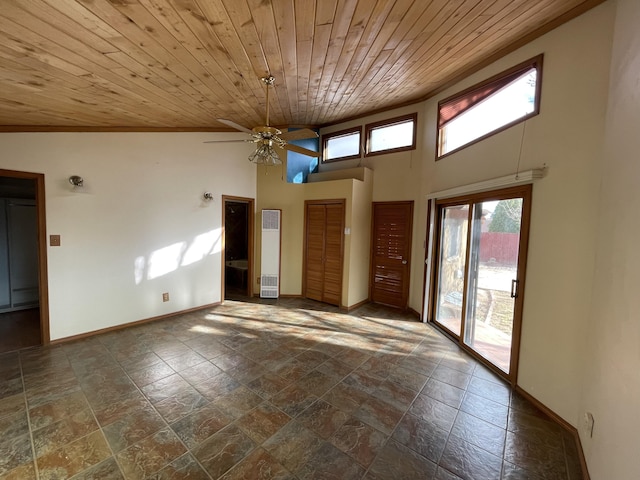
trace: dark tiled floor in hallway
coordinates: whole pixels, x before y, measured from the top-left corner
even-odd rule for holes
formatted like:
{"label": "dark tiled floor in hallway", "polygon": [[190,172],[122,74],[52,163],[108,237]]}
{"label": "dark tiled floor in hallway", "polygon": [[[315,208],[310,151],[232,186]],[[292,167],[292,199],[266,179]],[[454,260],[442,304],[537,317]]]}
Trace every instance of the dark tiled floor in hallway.
{"label": "dark tiled floor in hallway", "polygon": [[0,313],[0,354],[19,349],[35,346],[41,344],[40,331],[40,308],[34,308],[32,309],[20,310],[12,312]]}
{"label": "dark tiled floor in hallway", "polygon": [[581,477],[574,439],[428,325],[423,324],[381,307],[365,306],[347,315],[313,302],[287,299],[275,305],[229,301],[219,307],[47,348],[38,348],[0,355],[0,478],[9,479],[221,479],[480,479],[577,479]]}

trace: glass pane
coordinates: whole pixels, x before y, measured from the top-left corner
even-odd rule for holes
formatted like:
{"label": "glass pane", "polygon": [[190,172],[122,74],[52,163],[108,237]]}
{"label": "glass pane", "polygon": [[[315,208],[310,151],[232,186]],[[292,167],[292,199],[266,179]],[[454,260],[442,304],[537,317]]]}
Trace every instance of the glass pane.
{"label": "glass pane", "polygon": [[537,69],[533,68],[529,72],[446,124],[441,130],[441,142],[439,155],[443,155],[456,149],[533,112],[535,108],[536,84]]}
{"label": "glass pane", "polygon": [[439,323],[459,336],[461,332],[462,309],[463,301],[465,265],[466,261],[466,248],[468,229],[468,219],[469,205],[445,207],[442,211],[439,249],[440,253],[438,273],[438,288],[435,321]]}
{"label": "glass pane", "polygon": [[505,372],[509,374],[515,299],[511,297],[513,281],[517,279],[517,268],[520,238],[520,228],[522,213],[522,198],[478,203],[474,205],[471,235],[464,342]]}
{"label": "glass pane", "polygon": [[355,132],[346,135],[329,138],[326,143],[325,150],[325,159],[328,160],[351,156],[359,155],[360,151],[360,132]]}
{"label": "glass pane", "polygon": [[373,129],[370,133],[370,152],[376,152],[409,146],[413,145],[413,135],[414,129],[413,120],[405,122]]}

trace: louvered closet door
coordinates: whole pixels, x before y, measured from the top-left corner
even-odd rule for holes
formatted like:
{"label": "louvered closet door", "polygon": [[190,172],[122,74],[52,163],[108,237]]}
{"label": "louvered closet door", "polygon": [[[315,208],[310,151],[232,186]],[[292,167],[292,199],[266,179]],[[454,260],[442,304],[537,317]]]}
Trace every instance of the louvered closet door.
{"label": "louvered closet door", "polygon": [[341,302],[343,254],[343,239],[345,208],[343,199],[338,201],[306,201],[305,260],[304,273],[305,297],[339,306]]}
{"label": "louvered closet door", "polygon": [[325,252],[323,302],[340,306],[342,284],[342,267],[343,263],[342,258],[344,222],[344,204],[326,205],[326,219]]}
{"label": "louvered closet door", "polygon": [[374,202],[373,207],[372,269],[371,290],[371,298],[373,302],[379,303],[401,308],[406,308],[408,303],[410,258],[411,248],[413,208],[413,202]]}
{"label": "louvered closet door", "polygon": [[324,255],[325,241],[326,207],[323,205],[309,205],[307,207],[306,254],[305,270],[306,282],[306,297],[318,301],[323,301],[324,277]]}

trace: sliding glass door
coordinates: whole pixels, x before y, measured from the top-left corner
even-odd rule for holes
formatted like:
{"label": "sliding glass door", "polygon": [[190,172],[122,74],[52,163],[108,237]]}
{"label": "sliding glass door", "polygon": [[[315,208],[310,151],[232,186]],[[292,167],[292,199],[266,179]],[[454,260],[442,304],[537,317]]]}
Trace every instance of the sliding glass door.
{"label": "sliding glass door", "polygon": [[451,206],[443,206],[440,212],[440,222],[439,255],[437,308],[435,317],[436,321],[457,336],[461,336],[464,292],[468,229],[469,221],[469,205],[455,205]]}
{"label": "sliding glass door", "polygon": [[514,376],[517,366],[520,328],[523,300],[523,292],[531,192],[531,186],[525,186],[436,202],[435,258],[431,318],[437,324],[456,338],[460,344],[493,365],[494,369],[510,379]]}

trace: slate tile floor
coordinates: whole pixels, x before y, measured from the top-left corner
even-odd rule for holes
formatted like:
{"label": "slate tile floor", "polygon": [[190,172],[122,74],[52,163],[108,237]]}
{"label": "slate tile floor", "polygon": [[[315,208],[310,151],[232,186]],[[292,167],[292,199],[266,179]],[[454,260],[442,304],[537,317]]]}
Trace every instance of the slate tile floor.
{"label": "slate tile floor", "polygon": [[369,304],[349,314],[303,299],[282,299],[275,303],[228,301],[218,307],[47,348],[31,349],[0,355],[0,478],[25,480],[94,479],[258,479],[474,479],[581,479],[577,451],[572,437],[430,326],[385,308]]}

